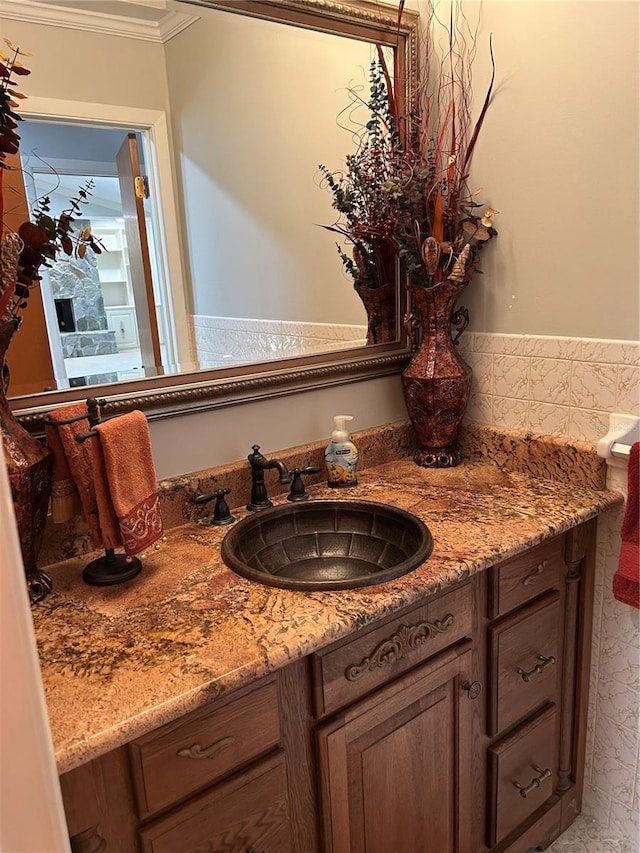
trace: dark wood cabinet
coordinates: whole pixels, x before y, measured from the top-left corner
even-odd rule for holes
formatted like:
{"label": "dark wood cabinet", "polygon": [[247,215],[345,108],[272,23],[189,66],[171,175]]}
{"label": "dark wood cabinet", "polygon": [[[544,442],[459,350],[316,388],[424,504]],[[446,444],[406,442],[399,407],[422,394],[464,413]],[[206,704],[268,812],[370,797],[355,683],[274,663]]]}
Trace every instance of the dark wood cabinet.
{"label": "dark wood cabinet", "polygon": [[175,721],[61,777],[73,853],[218,853],[488,853],[520,853],[548,845],[580,812],[585,743],[595,540],[595,520],[543,543],[320,650],[249,687]]}

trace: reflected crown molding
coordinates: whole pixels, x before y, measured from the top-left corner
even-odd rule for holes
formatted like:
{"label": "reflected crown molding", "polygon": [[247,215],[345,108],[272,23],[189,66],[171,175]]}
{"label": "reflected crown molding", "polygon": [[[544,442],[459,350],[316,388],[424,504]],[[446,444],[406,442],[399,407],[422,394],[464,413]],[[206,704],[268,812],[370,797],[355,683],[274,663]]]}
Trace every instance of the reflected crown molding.
{"label": "reflected crown molding", "polygon": [[46,0],[0,0],[0,17],[24,22],[113,35],[153,42],[164,43],[198,19],[194,16],[168,9],[165,0],[138,0],[131,2],[124,0],[112,0],[104,5],[108,12],[92,9],[90,2],[84,4],[82,0],[52,4]]}

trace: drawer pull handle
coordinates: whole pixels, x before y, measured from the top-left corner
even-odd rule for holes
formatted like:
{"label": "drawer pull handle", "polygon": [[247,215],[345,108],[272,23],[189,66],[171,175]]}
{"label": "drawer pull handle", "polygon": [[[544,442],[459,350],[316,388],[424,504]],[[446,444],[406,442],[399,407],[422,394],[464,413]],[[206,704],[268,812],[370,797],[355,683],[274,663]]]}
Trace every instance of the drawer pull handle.
{"label": "drawer pull handle", "polygon": [[455,620],[453,614],[447,614],[443,619],[432,622],[424,621],[411,626],[401,625],[396,633],[376,646],[372,653],[359,663],[349,665],[345,671],[345,678],[350,681],[355,681],[368,671],[372,671],[377,668],[391,665],[404,658],[411,652],[439,633],[445,633],[453,627]]}
{"label": "drawer pull handle", "polygon": [[203,748],[200,744],[196,743],[189,747],[178,750],[177,756],[193,759],[210,759],[216,757],[225,749],[235,743],[235,737],[226,737],[212,744],[211,746]]}
{"label": "drawer pull handle", "polygon": [[470,681],[465,681],[462,686],[467,693],[468,698],[471,700],[475,700],[480,694],[482,690],[482,686],[479,681],[469,682]]}
{"label": "drawer pull handle", "polygon": [[526,787],[517,782],[513,784],[519,791],[521,797],[525,798],[535,789],[540,787],[541,783],[552,776],[552,771],[548,768],[544,770],[534,765],[534,769],[538,775]]}
{"label": "drawer pull handle", "polygon": [[546,559],[537,565],[534,571],[524,578],[522,582],[523,586],[529,586],[535,583],[545,568],[547,564],[547,560]]}
{"label": "drawer pull handle", "polygon": [[529,682],[532,675],[537,674],[541,674],[547,666],[555,665],[556,659],[553,655],[546,658],[542,655],[538,655],[538,660],[542,662],[538,664],[531,670],[527,672],[521,668],[517,668],[517,672],[524,682]]}

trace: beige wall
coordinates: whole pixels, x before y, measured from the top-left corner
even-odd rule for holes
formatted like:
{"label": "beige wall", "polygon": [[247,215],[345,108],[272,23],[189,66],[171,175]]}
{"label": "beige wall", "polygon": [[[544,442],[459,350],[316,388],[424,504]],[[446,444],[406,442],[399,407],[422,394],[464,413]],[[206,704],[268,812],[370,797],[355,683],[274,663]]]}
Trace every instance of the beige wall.
{"label": "beige wall", "polygon": [[356,148],[352,133],[340,125],[359,127],[370,118],[367,109],[349,110],[348,85],[368,89],[369,65],[376,49],[365,43],[218,10],[197,9],[200,19],[168,42],[166,52],[174,138],[178,155],[195,314],[277,320],[353,324],[365,323],[365,311],[343,269],[334,243],[342,238],[318,226],[335,222],[331,193],[320,186],[319,163],[334,171],[345,167],[345,155]]}
{"label": "beige wall", "polygon": [[[483,4],[474,79],[475,98],[480,98],[489,80],[487,36],[492,33],[497,70],[495,94],[484,125],[472,169],[471,187],[484,187],[483,196],[500,213],[495,222],[500,235],[483,259],[484,276],[473,282],[464,300],[471,310],[473,327],[476,331],[621,339],[639,338],[639,220],[638,145],[639,3],[626,1],[492,0]],[[463,5],[472,19],[478,4],[464,1]]]}
{"label": "beige wall", "polygon": [[[354,419],[350,426],[354,431],[407,418],[399,377],[393,376],[343,385],[332,383],[329,387],[319,390],[170,419],[152,422],[150,426],[158,479],[160,479],[246,458],[253,444],[259,444],[267,456],[279,450],[327,438],[328,443],[333,426],[332,416],[336,414],[352,414]],[[230,499],[241,506],[249,498],[243,494]]]}

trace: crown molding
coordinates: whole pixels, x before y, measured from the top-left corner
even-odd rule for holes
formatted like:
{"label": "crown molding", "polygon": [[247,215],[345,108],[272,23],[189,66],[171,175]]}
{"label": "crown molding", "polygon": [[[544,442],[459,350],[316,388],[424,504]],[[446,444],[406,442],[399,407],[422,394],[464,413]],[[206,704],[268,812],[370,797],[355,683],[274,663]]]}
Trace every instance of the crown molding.
{"label": "crown molding", "polygon": [[[40,25],[53,26],[112,35],[153,42],[164,43],[196,21],[199,17],[173,11],[168,11],[157,21],[116,14],[107,14],[87,9],[75,8],[71,5],[36,2],[36,0],[0,0],[0,18],[16,20]],[[140,5],[162,8],[158,3],[142,1]]]}

